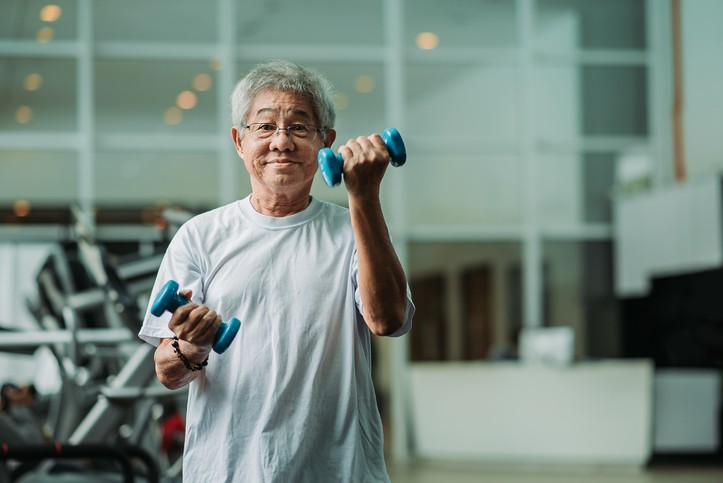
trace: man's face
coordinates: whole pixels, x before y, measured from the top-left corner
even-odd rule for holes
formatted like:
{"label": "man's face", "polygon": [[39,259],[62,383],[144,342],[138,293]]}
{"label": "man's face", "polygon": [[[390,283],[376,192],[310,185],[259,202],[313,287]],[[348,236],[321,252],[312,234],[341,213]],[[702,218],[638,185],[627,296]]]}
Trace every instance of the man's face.
{"label": "man's face", "polygon": [[[251,177],[252,186],[255,192],[262,190],[270,194],[297,194],[305,196],[309,194],[314,176],[317,170],[317,152],[326,145],[320,133],[312,132],[309,138],[300,138],[286,131],[275,132],[266,138],[259,138],[248,128],[242,133],[234,128],[232,132],[237,151]],[[317,129],[319,125],[308,97],[299,94],[267,88],[257,94],[249,110],[246,121],[249,125],[259,123],[271,124],[284,128],[298,123]],[[328,146],[333,142],[333,135],[327,135]]]}

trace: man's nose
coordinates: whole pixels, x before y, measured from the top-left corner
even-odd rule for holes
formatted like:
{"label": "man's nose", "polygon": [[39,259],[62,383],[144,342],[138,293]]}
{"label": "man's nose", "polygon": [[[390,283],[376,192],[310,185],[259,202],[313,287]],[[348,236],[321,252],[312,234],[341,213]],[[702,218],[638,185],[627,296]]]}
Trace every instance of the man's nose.
{"label": "man's nose", "polygon": [[293,137],[287,128],[277,128],[277,132],[273,135],[271,145],[277,149],[282,150],[292,150],[296,147],[293,141]]}

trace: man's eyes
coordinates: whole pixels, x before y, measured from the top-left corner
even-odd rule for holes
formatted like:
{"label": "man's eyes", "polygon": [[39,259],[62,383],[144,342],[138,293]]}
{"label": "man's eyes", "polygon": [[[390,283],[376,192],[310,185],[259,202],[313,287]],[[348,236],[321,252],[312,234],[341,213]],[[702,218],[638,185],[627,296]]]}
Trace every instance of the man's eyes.
{"label": "man's eyes", "polygon": [[[297,132],[302,132],[310,130],[306,125],[300,124],[290,124],[286,129],[290,131]],[[259,123],[258,128],[256,129],[263,131],[275,131],[279,128],[277,125],[269,123]]]}

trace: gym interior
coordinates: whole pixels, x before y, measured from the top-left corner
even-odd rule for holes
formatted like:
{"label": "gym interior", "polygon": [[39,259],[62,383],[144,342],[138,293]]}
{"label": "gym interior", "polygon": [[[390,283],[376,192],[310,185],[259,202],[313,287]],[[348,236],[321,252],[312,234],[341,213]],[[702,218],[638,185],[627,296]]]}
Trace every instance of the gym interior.
{"label": "gym interior", "polygon": [[[384,212],[417,308],[411,333],[399,339],[375,338],[373,367],[390,477],[394,482],[597,483],[723,482],[721,439],[721,368],[723,364],[723,215],[720,171],[723,166],[723,2],[716,0],[373,0],[358,1],[220,0],[1,0],[0,29],[0,376],[4,405],[0,417],[0,481],[180,481],[186,391],[165,389],[154,377],[153,348],[136,337],[162,255],[178,228],[194,215],[248,195],[251,185],[230,141],[228,97],[237,79],[258,62],[280,57],[316,68],[336,86],[337,142],[396,126],[405,138],[407,164],[387,170],[382,187]],[[317,175],[312,196],[346,206],[345,187],[328,188]]]}

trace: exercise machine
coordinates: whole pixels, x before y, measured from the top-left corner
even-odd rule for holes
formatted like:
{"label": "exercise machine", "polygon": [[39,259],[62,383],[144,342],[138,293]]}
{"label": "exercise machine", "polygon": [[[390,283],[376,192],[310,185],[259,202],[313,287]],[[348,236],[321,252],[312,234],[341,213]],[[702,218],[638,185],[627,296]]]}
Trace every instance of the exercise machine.
{"label": "exercise machine", "polygon": [[[157,251],[137,256],[111,256],[107,247],[94,238],[80,212],[74,212],[77,216],[68,238],[51,249],[36,276],[37,295],[26,301],[27,308],[37,321],[37,330],[5,330],[0,337],[0,351],[32,356],[39,348],[48,348],[55,359],[60,379],[60,391],[49,396],[48,412],[39,424],[47,429],[47,437],[51,447],[14,445],[0,460],[22,461],[33,481],[51,481],[59,466],[74,466],[56,461],[65,457],[72,459],[81,449],[111,447],[122,448],[123,455],[111,458],[120,464],[126,481],[128,477],[124,459],[138,459],[145,454],[154,455],[163,481],[178,481],[181,460],[170,461],[162,455],[160,440],[160,411],[165,401],[185,402],[187,390],[171,391],[160,384],[154,376],[153,347],[137,337],[165,247],[161,241]],[[83,465],[74,465],[80,481],[106,481],[81,478],[93,470]],[[152,468],[147,465],[141,481],[155,481]],[[108,466],[106,458],[92,464],[117,472],[117,465]],[[63,444],[64,456],[51,455],[56,444]]]}

